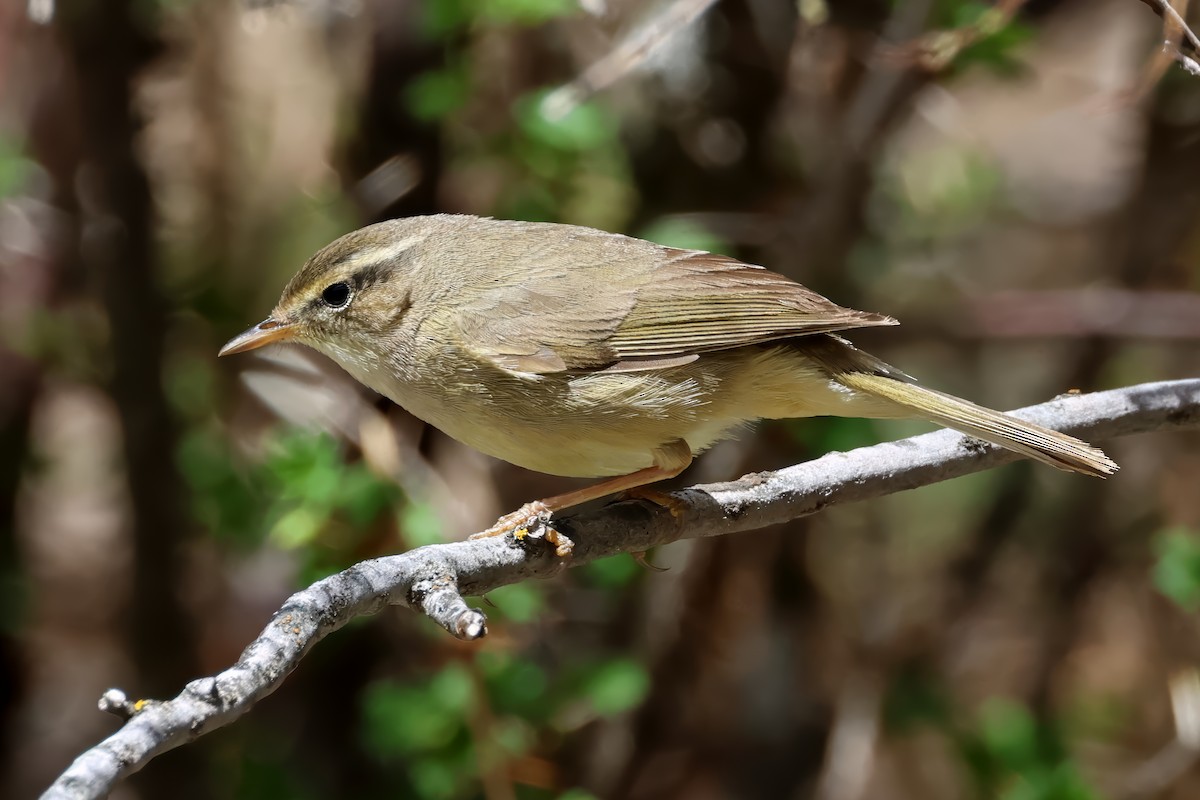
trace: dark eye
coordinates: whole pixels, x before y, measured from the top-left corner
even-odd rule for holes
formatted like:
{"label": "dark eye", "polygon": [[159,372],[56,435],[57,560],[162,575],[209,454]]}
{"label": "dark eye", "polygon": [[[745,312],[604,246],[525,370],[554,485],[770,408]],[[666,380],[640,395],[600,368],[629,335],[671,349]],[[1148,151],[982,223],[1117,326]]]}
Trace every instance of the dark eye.
{"label": "dark eye", "polygon": [[346,305],[350,297],[351,289],[348,283],[344,282],[337,282],[329,286],[324,289],[321,296],[324,303],[332,308],[340,308]]}

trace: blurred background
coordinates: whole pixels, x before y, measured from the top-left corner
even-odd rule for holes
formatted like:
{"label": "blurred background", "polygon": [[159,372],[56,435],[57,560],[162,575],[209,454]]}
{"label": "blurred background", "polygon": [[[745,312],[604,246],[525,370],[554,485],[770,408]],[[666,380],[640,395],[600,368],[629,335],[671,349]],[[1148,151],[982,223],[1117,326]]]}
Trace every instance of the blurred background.
{"label": "blurred background", "polygon": [[[902,327],[856,332],[854,341],[934,386],[1004,409],[1057,395],[1200,374],[1200,84],[1160,49],[1180,36],[1138,0],[905,0],[425,0],[303,0],[262,6],[227,0],[29,0],[0,6],[0,796],[35,797],[74,757],[118,726],[94,704],[110,685],[140,697],[171,697],[190,679],[228,667],[291,591],[357,560],[476,532],[519,504],[575,485],[488,460],[369,394],[317,356],[293,348],[217,361],[219,345],[268,313],[286,280],[316,248],[360,225],[393,216],[448,211],[578,223],[733,255],[780,270],[845,305],[896,315]],[[491,637],[466,645],[405,610],[358,621],[318,645],[279,691],[233,725],[159,758],[120,789],[119,798],[823,798],[1193,798],[1200,792],[1200,491],[1200,436],[1171,432],[1104,444],[1124,469],[1103,483],[1024,463],[728,539],[677,544],[650,555],[661,574],[620,557],[490,594]],[[703,457],[678,483],[725,479],[924,430],[917,424],[832,419],[768,423]]]}

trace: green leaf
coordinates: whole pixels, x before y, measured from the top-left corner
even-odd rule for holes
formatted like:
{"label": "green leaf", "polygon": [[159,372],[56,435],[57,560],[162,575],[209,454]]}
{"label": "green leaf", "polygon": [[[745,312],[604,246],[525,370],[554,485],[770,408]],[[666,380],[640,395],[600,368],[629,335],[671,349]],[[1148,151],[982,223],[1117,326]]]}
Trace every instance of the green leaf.
{"label": "green leaf", "polygon": [[1005,19],[1005,15],[991,3],[974,0],[943,0],[937,4],[934,17],[936,27],[949,31],[970,28],[975,28],[979,38],[956,55],[952,66],[957,72],[972,64],[977,63],[1003,73],[1014,73],[1019,66],[1014,50],[1032,38],[1032,29],[1018,18]]}
{"label": "green leaf", "polygon": [[643,700],[649,690],[649,677],[643,667],[635,662],[625,659],[617,659],[601,665],[590,675],[584,687],[584,692],[596,712],[604,717],[620,713],[635,707]]}
{"label": "green leaf", "polygon": [[498,712],[515,713],[530,719],[542,717],[548,712],[546,698],[549,682],[546,672],[538,665],[526,659],[516,657],[511,654],[492,651],[480,652],[477,663],[484,676],[487,692]]}
{"label": "green leaf", "polygon": [[264,468],[273,482],[280,517],[272,528],[271,536],[280,546],[292,548],[305,546],[315,541],[326,525],[336,518],[345,524],[337,530],[343,533],[342,546],[348,546],[360,540],[362,532],[383,513],[401,501],[401,494],[396,486],[372,473],[364,463],[345,464],[340,446],[331,436],[303,431],[291,431],[276,439]]}
{"label": "green leaf", "polygon": [[488,22],[502,24],[535,25],[576,12],[578,7],[574,0],[485,0],[479,8],[480,18]]}
{"label": "green leaf", "polygon": [[449,761],[437,759],[419,759],[410,766],[411,776],[418,789],[420,798],[452,798],[457,796],[457,791],[461,778],[459,765]]}
{"label": "green leaf", "polygon": [[319,513],[311,506],[303,505],[295,507],[284,513],[271,529],[269,539],[281,549],[296,549],[312,544],[328,520],[327,516]]}
{"label": "green leaf", "polygon": [[590,563],[583,568],[583,573],[593,585],[606,588],[617,588],[627,585],[640,575],[643,569],[629,554],[624,554],[608,558],[604,558]]}
{"label": "green leaf", "polygon": [[424,686],[403,685],[388,681],[371,684],[363,692],[364,733],[368,746],[381,758],[429,753],[445,749],[458,738],[465,735],[465,716],[474,696],[470,675],[462,664],[453,663],[446,666]]}
{"label": "green leaf", "polygon": [[340,472],[343,467],[337,445],[333,438],[325,434],[314,435],[307,431],[291,431],[277,440],[267,461],[266,466],[277,482],[283,496],[322,506],[333,506],[339,483]]}
{"label": "green leaf", "polygon": [[537,737],[535,731],[526,721],[513,717],[501,717],[494,720],[489,731],[489,737],[502,750],[509,756],[521,756],[531,751],[535,744]]}
{"label": "green leaf", "polygon": [[547,103],[549,92],[544,91],[525,96],[516,103],[517,121],[522,130],[530,139],[552,148],[568,152],[583,152],[598,148],[616,140],[616,127],[608,115],[598,106],[592,103],[580,103],[564,115]]}
{"label": "green leaf", "polygon": [[856,448],[878,443],[881,439],[873,420],[847,417],[834,417],[817,420],[808,419],[786,420],[774,424],[782,425],[794,440],[808,448],[814,453],[821,454],[832,452],[847,452]]}
{"label": "green leaf", "polygon": [[35,167],[34,162],[27,158],[18,142],[6,135],[0,135],[0,198],[5,198],[17,194],[25,184]]}
{"label": "green leaf", "polygon": [[1154,547],[1159,557],[1153,572],[1154,583],[1161,592],[1185,610],[1193,612],[1200,608],[1200,538],[1192,531],[1183,527],[1176,527],[1163,532],[1155,537]]}
{"label": "green leaf", "polygon": [[398,513],[398,523],[407,544],[411,547],[416,547],[445,541],[441,520],[431,504],[418,501],[411,501],[401,507]]}
{"label": "green leaf", "polygon": [[1095,741],[1116,741],[1133,723],[1134,715],[1130,703],[1135,702],[1120,692],[1108,693],[1098,692],[1092,687],[1075,687],[1076,696],[1068,698],[1068,704],[1061,714],[1064,729],[1069,730],[1072,736]]}
{"label": "green leaf", "polygon": [[344,511],[350,523],[357,527],[364,527],[374,520],[398,499],[398,490],[394,485],[382,480],[363,464],[346,465],[343,471],[335,500],[336,507]]}
{"label": "green leaf", "polygon": [[456,66],[424,73],[415,78],[405,89],[404,95],[405,106],[413,116],[422,121],[431,122],[439,120],[458,110],[466,103],[470,95],[469,77],[465,69]]}
{"label": "green leaf", "polygon": [[1068,763],[1062,763],[1049,768],[1036,769],[1020,776],[1014,781],[999,795],[1002,800],[1095,800],[1097,795],[1081,776],[1073,765]]}
{"label": "green leaf", "polygon": [[420,31],[424,36],[435,41],[446,39],[471,23],[473,13],[468,0],[426,0],[421,5]]}
{"label": "green leaf", "polygon": [[636,235],[641,238],[671,247],[721,253],[728,253],[731,249],[728,242],[695,221],[679,217],[662,217],[643,228]]}
{"label": "green leaf", "polygon": [[572,788],[559,795],[556,800],[599,800],[596,796],[583,789],[577,788]]}
{"label": "green leaf", "polygon": [[430,694],[447,712],[466,715],[475,694],[475,690],[473,680],[466,666],[458,663],[451,663],[438,672],[430,682]]}
{"label": "green leaf", "polygon": [[312,785],[306,783],[303,774],[298,772],[296,764],[264,759],[259,754],[249,754],[239,760],[240,773],[234,796],[240,800],[315,800],[321,796]]}
{"label": "green leaf", "polygon": [[1025,707],[1007,699],[994,698],[986,701],[981,713],[981,736],[985,748],[994,759],[1008,768],[1015,770],[1036,763],[1038,759],[1038,733],[1036,721]]}
{"label": "green leaf", "polygon": [[195,419],[203,419],[211,416],[215,405],[215,374],[211,361],[188,356],[175,358],[167,362],[165,388],[172,405],[186,416]]}
{"label": "green leaf", "polygon": [[544,606],[544,599],[541,588],[529,583],[521,583],[498,588],[488,593],[487,597],[504,617],[514,622],[523,623],[531,621],[540,613]]}
{"label": "green leaf", "polygon": [[185,429],[176,450],[176,462],[190,489],[189,503],[192,515],[210,536],[245,546],[258,546],[267,535],[267,516],[259,488],[261,477],[253,473],[247,475],[236,469],[227,441],[216,433],[211,426],[201,425]]}

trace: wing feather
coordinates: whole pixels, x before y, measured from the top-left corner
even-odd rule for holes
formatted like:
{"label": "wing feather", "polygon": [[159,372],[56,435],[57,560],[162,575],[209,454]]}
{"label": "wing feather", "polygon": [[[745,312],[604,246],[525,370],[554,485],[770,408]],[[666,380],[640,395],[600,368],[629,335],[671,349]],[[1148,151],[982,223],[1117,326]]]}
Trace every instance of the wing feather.
{"label": "wing feather", "polygon": [[663,356],[725,349],[789,337],[868,326],[897,324],[890,317],[843,308],[782,275],[723,256],[694,251],[677,251],[655,271],[656,281],[643,286],[636,305],[608,343],[624,358]]}
{"label": "wing feather", "polygon": [[[554,231],[536,231],[537,246],[529,248],[519,270],[502,273],[485,268],[458,308],[458,329],[466,346],[478,355],[507,371],[532,376],[568,370],[616,370],[654,369],[687,363],[703,353],[810,334],[897,323],[883,315],[843,308],[782,275],[717,254],[669,248],[623,236],[567,226],[552,226]],[[544,225],[521,223],[527,230]]]}

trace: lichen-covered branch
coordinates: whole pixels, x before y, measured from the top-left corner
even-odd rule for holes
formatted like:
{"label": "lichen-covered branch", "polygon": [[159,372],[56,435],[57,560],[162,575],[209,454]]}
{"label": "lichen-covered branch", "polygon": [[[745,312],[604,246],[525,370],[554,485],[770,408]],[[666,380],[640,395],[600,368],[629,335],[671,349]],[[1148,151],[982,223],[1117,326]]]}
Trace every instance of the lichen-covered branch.
{"label": "lichen-covered branch", "polygon": [[[418,609],[460,639],[476,639],[487,634],[484,613],[468,606],[463,598],[530,578],[549,577],[568,567],[623,552],[638,552],[685,538],[723,535],[762,527],[812,514],[830,506],[877,497],[979,471],[1015,460],[1018,456],[948,431],[938,432],[827,456],[778,471],[750,475],[728,483],[694,486],[675,493],[671,510],[643,500],[629,500],[554,520],[554,525],[576,542],[570,559],[558,558],[535,529],[520,539],[501,537],[427,546],[397,555],[363,562],[292,595],[233,667],[214,676],[193,681],[173,700],[129,702],[119,690],[109,690],[100,706],[128,718],[123,728],[78,758],[43,795],[46,799],[105,797],[121,778],[143,767],[152,758],[236,719],[280,685],[313,645],[357,616],[376,613],[390,604]],[[1141,432],[1200,427],[1200,379],[1145,384],[1093,394],[1067,396],[1014,412],[1017,416],[1094,441]]]}

